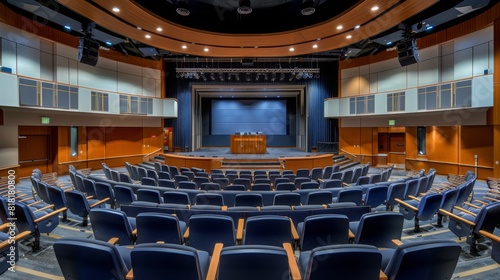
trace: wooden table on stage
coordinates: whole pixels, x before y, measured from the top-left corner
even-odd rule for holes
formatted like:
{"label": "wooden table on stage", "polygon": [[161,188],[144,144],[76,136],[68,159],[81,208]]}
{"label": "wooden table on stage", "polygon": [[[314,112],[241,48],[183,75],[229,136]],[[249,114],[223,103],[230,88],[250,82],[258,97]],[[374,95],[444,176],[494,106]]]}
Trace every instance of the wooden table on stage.
{"label": "wooden table on stage", "polygon": [[230,135],[230,153],[235,154],[266,154],[266,135]]}

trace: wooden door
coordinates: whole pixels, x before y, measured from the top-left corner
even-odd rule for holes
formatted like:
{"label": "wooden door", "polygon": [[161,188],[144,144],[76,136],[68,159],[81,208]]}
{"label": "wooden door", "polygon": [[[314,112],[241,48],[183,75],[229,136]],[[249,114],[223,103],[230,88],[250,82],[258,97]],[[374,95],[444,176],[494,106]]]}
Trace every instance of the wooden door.
{"label": "wooden door", "polygon": [[34,168],[41,169],[42,173],[46,173],[50,171],[49,165],[50,161],[50,135],[20,135],[18,141],[19,153],[20,177],[30,176]]}
{"label": "wooden door", "polygon": [[405,164],[406,151],[405,142],[405,134],[403,133],[391,133],[388,135],[389,141],[388,164],[394,164],[398,165]]}

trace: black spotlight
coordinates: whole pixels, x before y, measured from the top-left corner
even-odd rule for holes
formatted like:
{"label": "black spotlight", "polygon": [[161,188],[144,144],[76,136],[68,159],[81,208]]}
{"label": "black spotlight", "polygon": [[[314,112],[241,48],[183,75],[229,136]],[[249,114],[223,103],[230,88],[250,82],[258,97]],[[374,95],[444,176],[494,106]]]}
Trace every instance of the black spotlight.
{"label": "black spotlight", "polygon": [[311,15],[315,13],[314,2],[315,4],[314,0],[304,0],[302,6],[301,14],[306,16]]}
{"label": "black spotlight", "polygon": [[239,2],[239,6],[237,10],[238,13],[243,15],[252,13],[251,2],[251,0],[240,0]]}
{"label": "black spotlight", "polygon": [[188,4],[187,0],[179,0],[178,3],[178,8],[176,10],[177,13],[182,16],[189,16],[190,14],[190,10],[188,8]]}

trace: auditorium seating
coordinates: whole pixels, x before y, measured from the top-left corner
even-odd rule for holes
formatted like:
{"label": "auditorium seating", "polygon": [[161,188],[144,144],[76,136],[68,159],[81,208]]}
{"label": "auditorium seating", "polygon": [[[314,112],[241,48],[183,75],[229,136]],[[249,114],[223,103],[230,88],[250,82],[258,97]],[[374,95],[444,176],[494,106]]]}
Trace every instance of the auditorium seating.
{"label": "auditorium seating", "polygon": [[308,251],[318,247],[336,244],[347,244],[349,240],[349,220],[347,216],[335,214],[322,214],[318,215],[314,215],[306,217],[303,222],[299,223],[297,226],[297,231],[299,235],[299,245],[301,251]]}
{"label": "auditorium seating", "polygon": [[137,234],[136,244],[151,243],[155,243],[160,242],[174,244],[183,244],[183,235],[187,228],[187,226],[185,222],[179,220],[176,216],[157,213],[146,213],[148,212],[139,214],[136,218]]}
{"label": "auditorium seating", "polygon": [[82,226],[88,226],[88,216],[92,208],[101,207],[102,204],[106,202],[106,199],[99,201],[94,199],[88,200],[86,196],[82,193],[76,190],[66,191],[65,194],[67,205],[70,212],[82,218],[83,219]]}

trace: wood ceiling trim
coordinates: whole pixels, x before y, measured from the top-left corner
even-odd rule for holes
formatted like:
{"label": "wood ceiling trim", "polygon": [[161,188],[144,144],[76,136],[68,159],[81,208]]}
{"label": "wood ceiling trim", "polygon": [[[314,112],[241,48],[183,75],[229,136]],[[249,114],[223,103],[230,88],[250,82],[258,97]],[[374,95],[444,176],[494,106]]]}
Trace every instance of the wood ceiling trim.
{"label": "wood ceiling trim", "polygon": [[[103,27],[117,33],[158,48],[174,52],[200,56],[223,57],[280,57],[301,55],[330,50],[343,47],[368,38],[395,26],[406,19],[436,3],[438,0],[406,0],[386,13],[382,13],[394,4],[397,0],[384,1],[380,0],[372,1],[364,1],[339,17],[325,23],[294,31],[271,34],[243,35],[228,35],[199,31],[175,25],[139,8],[136,4],[129,0],[93,0],[95,4],[100,5],[102,9],[89,2],[81,0],[56,0],[61,4],[88,18]],[[364,24],[361,28],[351,31],[353,37],[349,40],[345,38],[346,34],[345,30],[349,30],[359,23]],[[116,6],[121,9],[119,16],[122,20],[112,15],[111,9]],[[377,5],[381,8],[375,14],[369,10],[373,5]],[[317,43],[319,48],[313,49],[312,45],[319,38],[323,38]],[[335,27],[342,23],[344,31],[337,31]],[[145,33],[152,34],[152,39],[145,39]],[[163,29],[162,33],[154,31],[160,25]],[[141,26],[142,30],[138,29],[131,25]],[[295,48],[294,52],[289,51],[290,46]],[[205,47],[209,48],[208,52],[203,51]],[[187,45],[187,49],[182,48],[183,44]],[[380,16],[371,21],[376,16]],[[164,33],[170,37],[165,37]]]}

